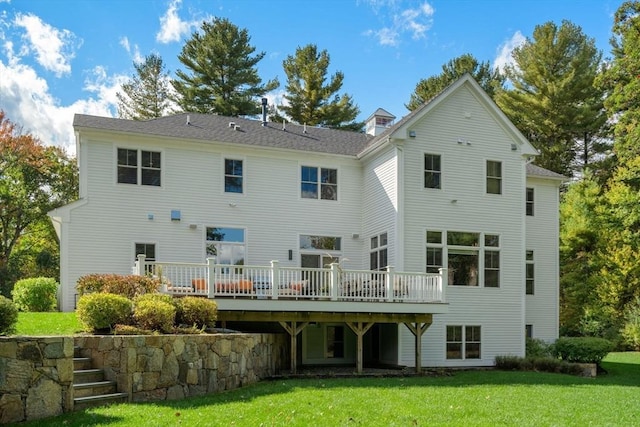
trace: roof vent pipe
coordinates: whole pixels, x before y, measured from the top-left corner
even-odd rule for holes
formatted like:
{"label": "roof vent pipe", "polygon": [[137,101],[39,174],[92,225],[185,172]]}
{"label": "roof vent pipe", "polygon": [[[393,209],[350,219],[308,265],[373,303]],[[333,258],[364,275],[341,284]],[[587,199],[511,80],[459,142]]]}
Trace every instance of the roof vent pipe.
{"label": "roof vent pipe", "polygon": [[186,120],[186,125],[190,125],[191,124],[190,121],[190,117],[188,114]]}
{"label": "roof vent pipe", "polygon": [[267,124],[267,106],[268,100],[267,98],[263,98],[261,99],[262,109],[262,126],[266,126]]}

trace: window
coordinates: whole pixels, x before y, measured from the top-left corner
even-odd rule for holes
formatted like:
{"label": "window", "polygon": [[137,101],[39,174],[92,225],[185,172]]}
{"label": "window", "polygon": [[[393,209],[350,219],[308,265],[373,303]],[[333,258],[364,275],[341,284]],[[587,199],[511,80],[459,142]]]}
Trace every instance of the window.
{"label": "window", "polygon": [[533,338],[533,325],[529,324],[528,324],[526,325],[525,326],[525,336],[528,338]]}
{"label": "window", "polygon": [[305,166],[301,166],[301,197],[304,198],[328,200],[337,200],[337,191],[338,187],[337,176],[337,169],[321,168]]}
{"label": "window", "polygon": [[387,248],[388,240],[387,233],[383,233],[378,236],[372,237],[370,241],[370,270],[375,271],[382,270],[386,270],[388,263],[388,253]]}
{"label": "window", "polygon": [[131,149],[118,148],[117,153],[117,182],[127,184],[138,184],[150,186],[161,186],[161,153],[159,152]]}
{"label": "window", "polygon": [[243,161],[241,160],[225,159],[225,175],[224,179],[225,185],[225,192],[232,193],[243,193]]}
{"label": "window", "polygon": [[493,161],[487,160],[486,165],[486,192],[490,194],[502,194],[501,182],[502,184],[502,173],[501,162],[497,161]]}
{"label": "window", "polygon": [[[145,255],[145,262],[156,262],[156,251],[155,244],[151,243],[135,243],[135,261],[137,261],[138,255]],[[146,273],[151,273],[154,267],[150,265],[145,265]]]}
{"label": "window", "polygon": [[534,189],[532,188],[526,188],[526,215],[529,216],[534,216]]}
{"label": "window", "polygon": [[441,189],[441,159],[440,155],[430,154],[424,154],[424,187],[426,188]]}
{"label": "window", "polygon": [[446,359],[481,359],[481,326],[465,326],[457,325],[453,326],[449,325],[446,330]]}
{"label": "window", "polygon": [[526,295],[534,295],[534,287],[535,289],[534,283],[535,283],[534,279],[535,275],[534,262],[534,252],[531,250],[527,250],[526,253]]}
{"label": "window", "polygon": [[313,249],[320,250],[333,250],[337,251],[341,250],[341,238],[339,237],[324,236],[306,235],[300,235],[300,249],[305,250]]}
{"label": "window", "polygon": [[448,285],[496,287],[500,287],[500,239],[499,235],[470,232],[448,231],[437,231],[427,230],[426,237],[426,273],[438,273],[440,268],[446,265],[448,270]]}
{"label": "window", "polygon": [[326,331],[327,335],[326,342],[326,358],[344,358],[344,326],[327,326]]}
{"label": "window", "polygon": [[216,256],[216,264],[235,265],[245,265],[245,230],[237,228],[206,227],[206,252],[207,256]]}

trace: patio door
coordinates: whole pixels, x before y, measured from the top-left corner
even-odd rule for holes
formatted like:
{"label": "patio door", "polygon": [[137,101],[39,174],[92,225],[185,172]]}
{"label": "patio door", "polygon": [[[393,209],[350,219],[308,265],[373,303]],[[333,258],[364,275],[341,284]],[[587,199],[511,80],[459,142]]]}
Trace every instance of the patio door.
{"label": "patio door", "polygon": [[[339,257],[335,257],[327,254],[301,254],[301,259],[300,263],[302,270],[302,279],[307,281],[307,288],[311,295],[322,296],[327,296],[329,291],[328,287],[330,281],[329,272],[330,264],[339,261]],[[308,271],[303,269],[319,269],[315,271]],[[327,271],[320,271],[320,269],[324,269]]]}

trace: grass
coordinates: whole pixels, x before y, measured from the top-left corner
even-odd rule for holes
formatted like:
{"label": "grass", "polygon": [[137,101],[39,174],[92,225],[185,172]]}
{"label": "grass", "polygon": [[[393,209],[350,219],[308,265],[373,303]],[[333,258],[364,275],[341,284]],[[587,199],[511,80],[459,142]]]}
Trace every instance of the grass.
{"label": "grass", "polygon": [[18,316],[15,335],[38,336],[65,335],[72,335],[82,331],[82,326],[78,320],[75,312],[20,312]]}
{"label": "grass", "polygon": [[175,401],[140,404],[123,404],[86,410],[22,425],[27,426],[94,426],[98,425],[121,426],[170,426],[174,425],[199,426],[442,426],[529,426],[638,425],[640,419],[640,353],[612,353],[602,363],[608,373],[595,379],[548,373],[491,371],[460,371],[451,376],[392,378],[288,379],[262,382],[248,387],[219,394]]}

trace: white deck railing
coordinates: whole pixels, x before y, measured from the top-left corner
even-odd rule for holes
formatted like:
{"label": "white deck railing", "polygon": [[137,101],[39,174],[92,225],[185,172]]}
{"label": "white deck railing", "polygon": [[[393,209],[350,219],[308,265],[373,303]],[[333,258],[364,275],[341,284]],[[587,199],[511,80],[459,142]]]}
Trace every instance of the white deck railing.
{"label": "white deck railing", "polygon": [[133,267],[134,274],[151,274],[161,279],[165,292],[177,295],[205,295],[211,298],[221,297],[271,299],[297,299],[341,301],[404,302],[422,303],[445,302],[445,293],[447,276],[446,269],[441,269],[439,274],[396,272],[391,266],[384,271],[348,270],[341,267],[337,264],[331,264],[330,268],[314,268],[280,267],[278,261],[272,261],[270,266],[219,265],[212,259],[208,259],[206,264],[157,262],[148,262],[141,254]]}

